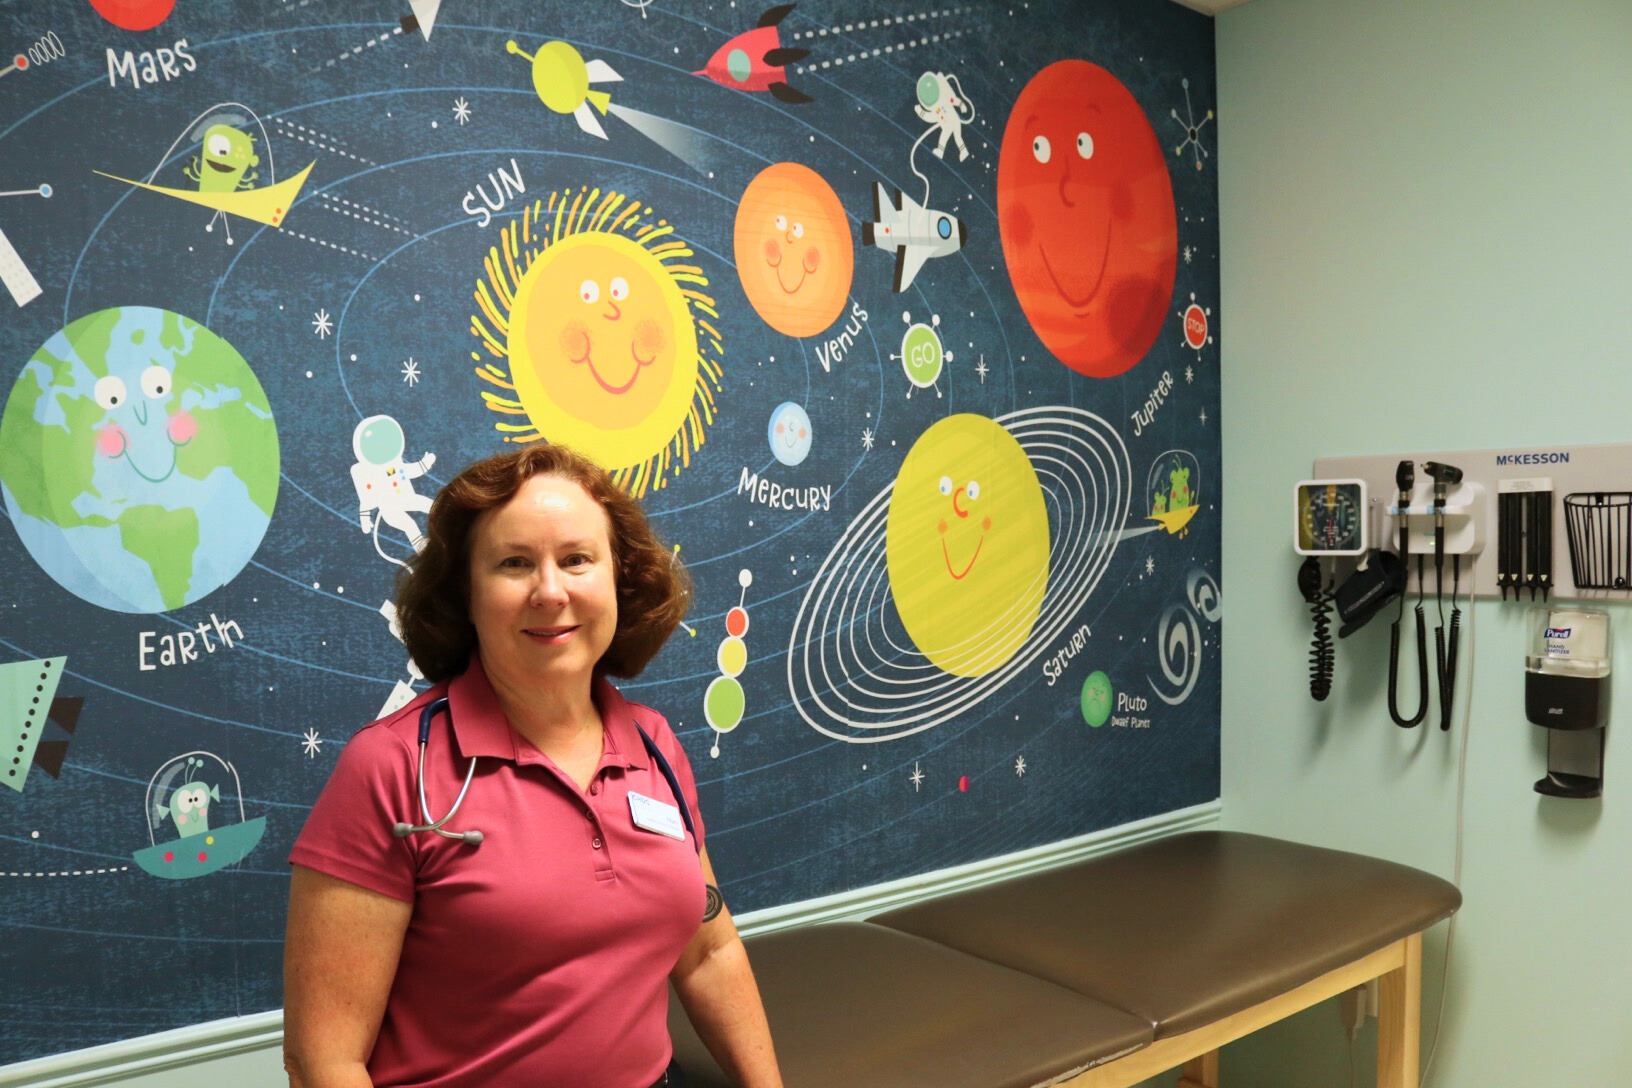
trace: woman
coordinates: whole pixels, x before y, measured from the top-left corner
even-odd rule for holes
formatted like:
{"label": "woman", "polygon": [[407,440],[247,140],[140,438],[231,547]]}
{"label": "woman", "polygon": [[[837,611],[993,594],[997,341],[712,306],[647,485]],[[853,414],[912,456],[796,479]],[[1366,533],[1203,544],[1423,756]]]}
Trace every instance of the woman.
{"label": "woman", "polygon": [[[669,980],[710,1051],[744,1088],[781,1085],[766,1021],[742,943],[720,900],[702,837],[694,780],[680,745],[660,713],[625,700],[604,676],[636,676],[680,621],[687,588],[683,574],[651,531],[639,507],[597,466],[559,446],[540,446],[473,464],[445,487],[428,514],[427,541],[404,580],[398,605],[404,641],[433,688],[401,710],[361,730],[348,744],[294,848],[285,967],[285,1056],[294,1088],[369,1086],[631,1088],[678,1083],[665,1023]],[[443,695],[450,702],[432,715],[422,778],[431,816],[422,815],[417,774],[422,712]],[[442,831],[408,831],[448,814],[476,757],[468,795]],[[653,750],[672,765],[678,798]],[[693,817],[695,834],[685,831],[680,801]]]}

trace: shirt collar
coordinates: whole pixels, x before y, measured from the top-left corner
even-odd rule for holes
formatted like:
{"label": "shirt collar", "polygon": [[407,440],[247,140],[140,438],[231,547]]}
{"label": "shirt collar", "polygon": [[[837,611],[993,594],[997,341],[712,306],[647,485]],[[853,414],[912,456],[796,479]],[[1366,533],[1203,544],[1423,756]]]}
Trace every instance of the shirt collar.
{"label": "shirt collar", "polygon": [[[452,728],[461,754],[466,757],[488,757],[517,761],[522,740],[507,720],[477,652],[472,654],[467,670],[451,681],[447,690]],[[644,770],[649,766],[649,757],[641,740],[633,707],[609,681],[597,674],[592,683],[592,697],[601,714],[605,738],[602,766],[614,766]]]}

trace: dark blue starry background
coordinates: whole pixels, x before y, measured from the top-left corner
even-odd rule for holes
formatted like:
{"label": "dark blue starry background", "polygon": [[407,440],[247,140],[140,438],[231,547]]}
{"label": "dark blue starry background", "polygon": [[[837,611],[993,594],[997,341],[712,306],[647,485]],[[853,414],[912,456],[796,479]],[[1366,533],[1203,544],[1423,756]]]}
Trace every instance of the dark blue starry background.
{"label": "dark blue starry background", "polygon": [[[351,435],[361,418],[386,413],[402,423],[410,457],[436,452],[425,495],[465,464],[503,448],[473,372],[472,295],[489,249],[526,202],[585,185],[635,194],[693,247],[719,314],[724,370],[704,446],[645,503],[697,584],[689,625],[625,692],[667,714],[697,770],[711,855],[737,914],[989,858],[1216,799],[1219,788],[1218,146],[1212,21],[1167,0],[1033,0],[1029,3],[802,0],[781,25],[820,60],[855,58],[793,78],[809,105],[734,90],[690,74],[762,14],[756,3],[691,0],[445,0],[431,38],[400,30],[408,0],[184,0],[153,30],[121,31],[84,1],[0,0],[0,67],[33,48],[39,60],[0,76],[0,194],[0,229],[42,289],[26,306],[0,291],[0,395],[46,340],[78,318],[110,307],[157,306],[199,321],[242,353],[268,395],[282,452],[276,509],[254,559],[221,589],[172,612],[142,615],[103,610],[60,588],[7,527],[0,530],[0,665],[67,656],[57,694],[85,700],[60,778],[33,770],[23,791],[0,790],[1,1063],[279,1006],[288,850],[344,741],[407,678],[405,653],[380,613],[396,572],[357,526]],[[788,664],[798,610],[850,522],[889,487],[917,435],[951,413],[1006,414],[1045,404],[1094,413],[1126,446],[1127,529],[1148,527],[1149,479],[1164,458],[1188,458],[1200,507],[1183,536],[1152,530],[1118,538],[1090,594],[1018,671],[949,722],[878,744],[826,737],[799,714]],[[998,149],[1013,102],[1033,73],[1065,57],[1103,65],[1135,95],[1165,151],[1176,205],[1180,254],[1169,317],[1142,361],[1118,378],[1090,379],[1061,366],[1032,332],[1006,273],[995,208]],[[770,329],[747,301],[733,266],[733,216],[747,182],[773,161],[803,162],[830,182],[850,218],[856,248],[851,300],[869,314],[855,345],[825,370],[815,346]],[[232,761],[247,818],[265,818],[265,838],[238,866],[192,880],[156,880],[131,863],[149,838],[143,799],[155,770],[195,749]],[[962,252],[930,261],[904,294],[891,293],[892,258],[860,240],[876,181],[917,194],[908,151],[925,127],[911,109],[924,70],[955,72],[976,109],[966,163],[917,154],[938,205],[968,224]],[[95,171],[181,187],[188,125],[216,103],[238,103],[264,127],[280,179],[317,163],[281,230],[234,218],[230,247],[203,208],[96,176]],[[556,38],[618,70],[612,101],[705,133],[693,167],[612,116],[603,142],[542,105],[510,38],[530,49]],[[718,738],[702,712],[728,610],[741,601],[750,616],[743,723]],[[139,670],[139,636],[191,630],[213,618],[238,623],[243,638],[191,663]],[[909,390],[899,356],[904,313],[939,324],[950,362],[936,390]],[[1088,727],[1078,700],[1093,670],[1147,705],[1148,728]],[[807,409],[815,441],[796,468],[774,461],[765,436],[773,408],[790,399]],[[109,56],[174,48],[180,40],[196,67],[142,86],[109,74]],[[787,487],[832,489],[830,510],[775,510],[738,492],[744,471]],[[465,210],[478,185],[492,202],[503,170],[523,182],[485,227]],[[1044,667],[1083,624],[1092,631],[1052,684]],[[1193,302],[1207,315],[1209,341],[1188,347],[1181,314]],[[1173,383],[1147,424],[1134,421],[1166,372]],[[401,535],[383,532],[385,553],[407,555]]]}

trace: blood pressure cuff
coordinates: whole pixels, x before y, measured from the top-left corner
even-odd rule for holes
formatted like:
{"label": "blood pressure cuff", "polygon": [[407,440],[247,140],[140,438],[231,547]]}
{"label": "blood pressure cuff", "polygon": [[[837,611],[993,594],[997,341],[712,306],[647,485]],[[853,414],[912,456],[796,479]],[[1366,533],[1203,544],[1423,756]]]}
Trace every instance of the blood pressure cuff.
{"label": "blood pressure cuff", "polygon": [[1386,605],[1405,593],[1408,575],[1405,564],[1396,554],[1372,548],[1367,554],[1365,562],[1337,590],[1335,596],[1338,613],[1343,622],[1338,637],[1346,637],[1366,624]]}

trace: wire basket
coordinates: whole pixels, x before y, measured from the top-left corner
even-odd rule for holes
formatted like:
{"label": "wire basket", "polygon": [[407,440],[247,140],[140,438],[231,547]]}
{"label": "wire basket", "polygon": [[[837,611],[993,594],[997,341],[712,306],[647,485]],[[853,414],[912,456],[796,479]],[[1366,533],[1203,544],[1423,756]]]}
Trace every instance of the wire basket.
{"label": "wire basket", "polygon": [[1568,540],[1574,581],[1578,589],[1632,590],[1632,493],[1624,492],[1569,493],[1564,500]]}

